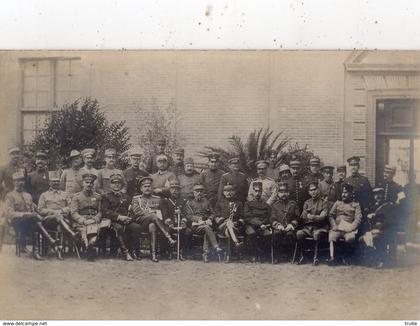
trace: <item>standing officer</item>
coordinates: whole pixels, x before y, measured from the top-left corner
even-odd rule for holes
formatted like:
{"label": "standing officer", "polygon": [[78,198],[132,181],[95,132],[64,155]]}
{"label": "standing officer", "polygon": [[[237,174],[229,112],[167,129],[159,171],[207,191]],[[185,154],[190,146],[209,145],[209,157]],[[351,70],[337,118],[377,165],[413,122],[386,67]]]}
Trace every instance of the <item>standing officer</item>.
{"label": "standing officer", "polygon": [[102,194],[108,193],[111,189],[110,180],[110,176],[114,174],[119,174],[121,177],[122,187],[121,191],[126,192],[127,188],[126,182],[122,171],[116,168],[117,152],[114,148],[109,148],[105,150],[104,156],[106,164],[104,168],[98,171],[98,180],[97,178],[98,191]]}
{"label": "standing officer", "polygon": [[327,201],[328,203],[329,208],[331,208],[334,203],[338,200],[337,191],[336,185],[333,180],[333,175],[334,167],[330,166],[325,166],[321,168],[321,172],[323,173],[324,179],[320,182],[319,183],[319,187],[318,187],[321,194],[321,197]]}
{"label": "standing officer", "polygon": [[[158,155],[162,155],[162,154],[166,155],[165,151],[166,147],[166,139],[162,137],[162,138],[158,139],[157,143],[156,144],[156,152],[149,157],[146,162],[146,171],[150,174],[156,173],[158,169],[157,167],[157,163],[156,159]],[[168,167],[172,167],[173,164],[172,159],[169,158],[169,155],[168,158]]]}
{"label": "standing officer", "polygon": [[5,197],[6,215],[10,224],[14,229],[16,233],[20,235],[20,243],[17,245],[22,246],[27,235],[32,235],[33,257],[37,260],[43,260],[39,253],[39,250],[37,238],[38,232],[42,233],[50,244],[55,252],[59,252],[54,239],[50,236],[42,224],[42,217],[37,212],[37,207],[33,202],[30,194],[23,191],[25,182],[25,176],[23,171],[13,173],[12,178],[14,186],[14,190],[10,191]]}
{"label": "standing officer", "polygon": [[278,248],[283,245],[291,249],[294,244],[296,239],[295,234],[295,230],[299,224],[300,211],[296,202],[290,199],[287,183],[282,182],[278,186],[277,200],[271,205],[271,213],[270,220],[274,235],[273,244],[274,248]]}
{"label": "standing officer", "polygon": [[[129,215],[129,208],[131,200],[127,194],[122,191],[123,187],[123,176],[119,173],[109,175],[109,181],[111,190],[102,196],[102,202],[101,206],[102,210],[102,219],[108,219],[111,221],[109,230],[115,234],[123,257],[126,261],[132,261],[133,259],[130,254],[129,254],[124,236],[125,227],[133,220]],[[105,230],[105,234],[101,234],[101,237],[107,235]]]}
{"label": "standing officer", "polygon": [[279,169],[279,178],[274,180],[277,181],[283,181],[287,182],[287,181],[291,176],[291,174],[289,166],[286,164],[282,164]]}
{"label": "standing officer", "polygon": [[336,168],[337,174],[337,179],[335,182],[337,200],[341,200],[341,196],[343,187],[344,181],[346,178],[346,172],[347,170],[346,165],[341,165]]}
{"label": "standing officer", "polygon": [[184,206],[184,215],[187,219],[188,223],[192,228],[194,234],[204,235],[203,248],[203,260],[206,264],[208,261],[209,250],[208,245],[209,241],[215,252],[219,254],[223,251],[219,246],[214,232],[212,227],[213,223],[214,212],[209,202],[205,197],[204,190],[204,186],[200,184],[196,184],[193,188],[193,199],[188,200]]}
{"label": "standing officer", "polygon": [[383,180],[378,183],[378,187],[384,189],[384,201],[393,203],[398,204],[401,199],[405,198],[403,187],[394,181],[393,179],[395,175],[396,169],[395,167],[389,165],[385,165],[383,173]]}
{"label": "standing officer", "polygon": [[150,176],[153,180],[154,194],[162,196],[167,196],[169,191],[169,186],[170,182],[176,179],[175,173],[168,171],[168,158],[165,154],[161,154],[156,157],[158,171]]}
{"label": "standing officer", "polygon": [[255,195],[254,200],[245,202],[244,207],[245,232],[247,240],[247,246],[252,255],[251,260],[252,262],[256,262],[257,258],[261,259],[265,248],[267,248],[270,239],[271,233],[269,229],[270,225],[271,207],[261,198],[262,194],[262,182],[253,182],[253,188]]}
{"label": "standing officer", "polygon": [[[81,153],[84,165],[81,169],[81,174],[88,173],[94,174],[97,178],[98,176],[98,170],[95,168],[93,166],[95,159],[96,150],[91,148],[87,148],[81,151]],[[95,188],[97,188],[96,184],[97,180],[95,182]]]}
{"label": "standing officer", "polygon": [[8,151],[9,156],[10,160],[8,164],[0,168],[0,199],[4,199],[6,194],[14,189],[13,173],[21,171],[24,173],[24,177],[26,180],[26,171],[22,168],[20,163],[21,153],[20,149],[17,147],[11,147]]}
{"label": "standing officer", "polygon": [[142,195],[133,197],[132,204],[132,209],[134,216],[133,216],[135,223],[130,223],[128,227],[130,238],[132,243],[131,247],[134,252],[134,256],[138,258],[139,244],[135,238],[139,239],[140,233],[143,230],[148,230],[150,236],[151,258],[152,262],[159,262],[156,252],[157,246],[157,238],[156,233],[158,228],[168,241],[169,245],[172,246],[176,243],[169,234],[163,220],[161,201],[160,197],[153,195],[153,179],[150,177],[143,177],[140,181],[140,188]]}
{"label": "standing officer", "polygon": [[290,200],[296,202],[300,211],[302,210],[304,203],[309,196],[305,193],[304,183],[301,172],[302,165],[300,160],[295,157],[290,161],[290,170],[291,176],[287,179],[281,180],[288,184],[288,189],[290,196]]}
{"label": "standing officer", "polygon": [[35,156],[35,161],[36,167],[35,171],[28,174],[27,183],[27,190],[31,195],[35,204],[38,204],[39,198],[41,194],[49,189],[49,185],[47,165],[47,154],[41,151],[38,151]]}
{"label": "standing officer", "polygon": [[200,182],[200,175],[194,168],[194,162],[192,158],[186,158],[184,163],[185,169],[185,174],[179,175],[178,178],[181,187],[180,191],[180,195],[182,199],[188,200],[193,198],[193,189],[194,185]]}
{"label": "standing officer", "polygon": [[299,229],[296,234],[300,251],[300,256],[298,259],[298,264],[302,263],[304,259],[303,250],[304,241],[306,237],[313,237],[315,244],[315,248],[313,260],[314,265],[319,265],[318,253],[320,241],[325,238],[328,232],[328,210],[329,212],[328,202],[321,192],[317,182],[311,182],[309,185],[309,195],[312,197],[305,202],[301,216],[301,224]]}
{"label": "standing officer", "polygon": [[277,162],[277,157],[278,153],[276,150],[272,149],[269,154],[269,165],[267,169],[266,176],[274,180],[277,180],[279,177],[279,170],[276,166]]}
{"label": "standing officer", "polygon": [[136,147],[129,151],[130,159],[130,165],[123,173],[125,179],[127,184],[127,195],[131,198],[134,196],[139,194],[139,183],[140,179],[149,175],[149,173],[141,168],[140,169],[140,165],[142,154],[141,148]]}
{"label": "standing officer", "polygon": [[169,168],[170,172],[174,173],[177,176],[184,174],[185,170],[184,169],[184,149],[182,148],[178,148],[174,150],[174,165]]}
{"label": "standing officer", "polygon": [[217,198],[220,181],[221,178],[224,173],[219,167],[219,155],[216,153],[211,153],[208,157],[209,163],[209,167],[201,172],[200,177],[200,183],[204,185],[207,197],[213,207],[214,207],[217,201]]}
{"label": "standing officer", "polygon": [[82,176],[81,169],[82,161],[80,152],[76,150],[72,150],[69,157],[70,164],[70,168],[64,170],[61,175],[60,182],[60,189],[67,193],[71,196],[81,191],[82,189]]}
{"label": "standing officer", "polygon": [[248,185],[247,176],[243,173],[239,171],[239,163],[240,161],[238,157],[235,157],[228,160],[230,172],[223,174],[220,181],[218,192],[218,199],[223,198],[223,189],[226,184],[231,184],[235,187],[237,199],[242,202],[245,202],[247,197],[248,191]]}
{"label": "standing officer", "polygon": [[321,163],[319,157],[314,157],[310,159],[309,164],[309,171],[307,175],[305,176],[304,181],[304,186],[307,190],[309,186],[309,183],[314,182],[314,181],[319,182],[323,180],[323,176],[320,172],[320,167]]}
{"label": "standing officer", "polygon": [[[67,193],[59,189],[60,178],[56,171],[49,171],[49,189],[40,195],[38,206],[39,213],[43,218],[43,224],[49,228],[56,229],[61,235],[64,231],[69,234],[73,238],[77,237],[69,225],[70,221],[70,207],[71,199]],[[59,250],[58,257],[61,260],[61,253]]]}
{"label": "standing officer", "polygon": [[101,196],[97,193],[94,192],[94,183],[97,177],[96,175],[85,171],[82,176],[83,184],[83,190],[72,197],[71,208],[71,216],[74,223],[73,227],[79,232],[84,245],[87,250],[87,255],[88,261],[95,261],[96,253],[95,247],[100,224],[102,216],[101,209]]}
{"label": "standing officer", "polygon": [[263,186],[262,200],[267,201],[268,201],[271,196],[275,190],[276,185],[274,180],[266,176],[268,166],[268,162],[263,160],[260,160],[256,162],[257,173],[258,177],[252,180],[249,187],[248,195],[247,199],[248,201],[252,201],[254,199],[255,195],[252,185],[255,182],[261,182]]}

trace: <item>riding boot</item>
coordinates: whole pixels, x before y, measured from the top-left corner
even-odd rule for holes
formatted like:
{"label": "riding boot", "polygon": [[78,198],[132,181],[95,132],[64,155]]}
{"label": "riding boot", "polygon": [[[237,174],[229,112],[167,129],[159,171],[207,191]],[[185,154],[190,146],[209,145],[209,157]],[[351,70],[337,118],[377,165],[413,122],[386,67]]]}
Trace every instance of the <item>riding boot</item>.
{"label": "riding boot", "polygon": [[151,244],[150,242],[151,252],[151,259],[153,262],[157,262],[159,261],[156,254],[156,232],[151,232],[150,234],[151,240],[150,238]]}
{"label": "riding boot", "polygon": [[33,236],[33,258],[36,260],[44,260],[44,258],[40,255],[39,248],[39,244],[38,240],[39,236],[38,233],[34,233]]}

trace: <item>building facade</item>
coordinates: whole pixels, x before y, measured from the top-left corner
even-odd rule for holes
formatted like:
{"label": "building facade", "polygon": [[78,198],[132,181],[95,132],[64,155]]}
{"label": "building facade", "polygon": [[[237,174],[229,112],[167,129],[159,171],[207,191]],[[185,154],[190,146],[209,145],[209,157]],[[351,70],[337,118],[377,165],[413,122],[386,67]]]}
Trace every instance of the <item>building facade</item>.
{"label": "building facade", "polygon": [[141,133],[138,127],[140,121],[139,108],[174,106],[179,118],[176,127],[185,139],[186,155],[192,156],[205,145],[225,145],[230,135],[246,136],[252,130],[267,127],[284,133],[298,143],[306,144],[327,164],[340,165],[351,155],[362,156],[362,169],[373,181],[385,163],[397,165],[399,181],[406,180],[409,168],[420,174],[420,117],[418,101],[420,93],[420,52],[410,51],[19,51],[2,51],[0,56],[1,161],[5,160],[7,146],[11,143],[24,145],[30,141],[50,112],[76,99],[88,96],[97,98],[110,120],[126,120],[132,134]]}

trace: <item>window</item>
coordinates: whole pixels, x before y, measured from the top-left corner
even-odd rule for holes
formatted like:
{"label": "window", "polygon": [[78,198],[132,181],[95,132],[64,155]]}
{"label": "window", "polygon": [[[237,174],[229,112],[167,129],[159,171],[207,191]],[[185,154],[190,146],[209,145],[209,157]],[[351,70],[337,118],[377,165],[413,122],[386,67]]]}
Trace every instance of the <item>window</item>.
{"label": "window", "polygon": [[72,102],[81,96],[81,62],[80,58],[51,58],[43,59],[21,59],[21,64],[23,72],[22,81],[21,115],[22,129],[22,144],[28,145],[45,123],[51,111],[56,110],[64,104]]}

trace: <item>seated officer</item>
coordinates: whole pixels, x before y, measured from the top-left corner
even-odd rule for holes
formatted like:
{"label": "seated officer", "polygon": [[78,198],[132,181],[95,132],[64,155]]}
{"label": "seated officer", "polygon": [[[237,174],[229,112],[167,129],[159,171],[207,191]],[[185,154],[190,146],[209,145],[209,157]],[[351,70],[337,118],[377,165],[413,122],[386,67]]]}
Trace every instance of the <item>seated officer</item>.
{"label": "seated officer", "polygon": [[262,182],[253,182],[253,188],[255,195],[254,200],[245,202],[244,207],[245,232],[247,241],[247,245],[252,255],[251,261],[255,263],[257,259],[261,259],[265,250],[268,246],[271,237],[270,226],[271,207],[261,198],[262,194]]}
{"label": "seated officer", "polygon": [[142,195],[134,196],[132,200],[133,222],[128,225],[127,229],[130,240],[131,238],[131,243],[130,247],[135,258],[139,258],[139,249],[140,244],[139,241],[141,230],[148,230],[150,237],[151,259],[154,263],[159,261],[156,254],[157,246],[157,234],[156,236],[157,228],[165,237],[171,247],[176,243],[169,234],[166,226],[163,221],[161,198],[153,195],[153,179],[150,177],[143,177],[140,181],[140,188]]}
{"label": "seated officer", "polygon": [[[47,228],[56,229],[60,234],[64,231],[69,234],[73,238],[77,237],[71,228],[69,224],[70,222],[70,207],[71,199],[67,193],[59,189],[60,185],[60,177],[56,171],[49,171],[49,190],[41,194],[39,198],[38,210],[43,219],[43,223]],[[58,258],[61,259],[61,249],[58,254]]]}
{"label": "seated officer", "polygon": [[[344,239],[346,244],[350,249],[354,249],[356,237],[362,218],[362,214],[360,204],[354,201],[354,196],[353,187],[349,184],[344,184],[343,186],[342,199],[335,202],[329,213],[330,230],[329,232],[330,254],[330,261],[333,265],[336,261],[335,260],[334,244],[340,239]],[[349,257],[352,250],[348,250],[346,257]]]}
{"label": "seated officer", "polygon": [[[191,243],[192,237],[192,232],[191,228],[187,224],[187,220],[183,214],[183,210],[186,200],[182,200],[180,196],[180,185],[177,179],[170,182],[169,189],[170,193],[169,197],[163,198],[162,201],[162,212],[165,220],[165,224],[169,227],[170,232],[172,236],[178,235],[179,231],[180,251],[180,260],[184,260],[184,255],[189,247]],[[170,259],[172,255],[172,251],[170,251],[169,257]]]}
{"label": "seated officer", "polygon": [[73,222],[73,226],[80,234],[83,244],[87,250],[87,257],[88,261],[94,261],[96,256],[96,251],[95,247],[100,224],[102,216],[101,209],[101,196],[97,193],[94,192],[94,183],[96,179],[96,175],[88,172],[85,172],[82,176],[83,183],[82,184],[83,188],[82,191],[74,195],[71,202],[71,215]]}
{"label": "seated officer", "polygon": [[125,227],[131,222],[132,218],[128,216],[128,211],[131,200],[127,194],[122,191],[123,187],[123,176],[118,173],[116,174],[111,174],[109,177],[110,186],[111,190],[102,196],[101,209],[102,207],[102,221],[110,221],[108,226],[101,228],[100,239],[103,248],[106,242],[106,237],[111,234],[111,247],[112,245],[112,239],[116,236],[123,258],[127,261],[132,261],[133,259],[128,251],[124,235]]}
{"label": "seated officer", "polygon": [[261,160],[256,162],[257,173],[258,177],[252,180],[250,183],[247,200],[251,201],[255,195],[252,185],[255,182],[261,182],[263,186],[263,188],[262,199],[270,204],[268,201],[275,189],[275,185],[276,185],[274,180],[266,176],[268,166],[268,162],[263,160]]}
{"label": "seated officer", "polygon": [[215,221],[218,225],[218,229],[220,233],[231,239],[236,247],[239,247],[242,243],[238,242],[237,235],[242,233],[244,227],[243,212],[243,206],[241,202],[235,199],[235,190],[233,185],[227,184],[224,188],[224,198],[220,200],[216,203],[215,210]]}
{"label": "seated officer", "polygon": [[303,242],[306,237],[313,237],[315,244],[315,249],[313,261],[313,265],[318,265],[319,261],[318,256],[319,243],[328,233],[328,201],[322,197],[317,182],[311,182],[309,185],[309,195],[312,197],[305,202],[301,216],[301,220],[300,227],[296,234],[300,251],[300,256],[298,259],[298,264],[302,263],[304,259],[303,252]]}
{"label": "seated officer", "polygon": [[387,250],[387,245],[393,244],[392,238],[395,236],[392,234],[393,218],[393,212],[394,204],[385,200],[385,190],[382,188],[375,188],[373,191],[375,204],[371,208],[367,216],[368,221],[370,226],[370,230],[360,237],[360,241],[368,247],[375,247],[375,254],[377,262],[376,267],[379,268],[383,268],[388,259]]}
{"label": "seated officer", "polygon": [[184,200],[192,199],[193,197],[193,189],[194,185],[200,183],[200,174],[196,171],[194,166],[194,162],[192,158],[186,158],[184,162],[185,171],[184,174],[178,176],[178,179],[181,187],[180,190],[180,197]]}
{"label": "seated officer", "polygon": [[300,212],[296,202],[290,199],[287,183],[281,182],[278,186],[278,192],[277,199],[271,206],[270,222],[273,229],[274,243],[274,249],[284,245],[287,247],[292,247],[296,241],[295,230],[299,223]]}
{"label": "seated officer", "polygon": [[16,233],[20,233],[20,240],[24,243],[18,243],[19,247],[24,245],[25,236],[32,235],[33,257],[37,260],[44,260],[39,254],[38,242],[36,240],[38,232],[41,232],[46,238],[56,253],[60,258],[59,251],[54,240],[45,229],[42,224],[42,217],[37,212],[37,207],[33,202],[30,194],[23,191],[25,180],[25,176],[23,171],[13,173],[12,177],[14,186],[14,190],[6,194],[5,201],[7,219],[16,232]]}
{"label": "seated officer", "polygon": [[184,215],[186,216],[188,225],[191,225],[194,234],[204,235],[203,252],[203,261],[207,264],[209,252],[208,241],[218,254],[222,252],[222,250],[219,246],[214,232],[212,227],[213,225],[212,219],[213,219],[214,212],[209,201],[205,197],[203,184],[196,184],[193,188],[193,199],[188,200],[184,206]]}

